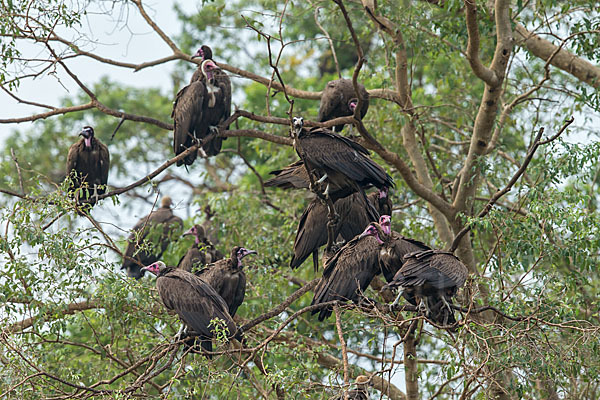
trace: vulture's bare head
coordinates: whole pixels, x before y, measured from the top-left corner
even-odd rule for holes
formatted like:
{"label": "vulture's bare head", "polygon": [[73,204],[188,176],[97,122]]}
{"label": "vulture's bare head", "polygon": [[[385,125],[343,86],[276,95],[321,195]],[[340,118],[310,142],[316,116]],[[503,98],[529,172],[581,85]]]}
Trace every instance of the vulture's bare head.
{"label": "vulture's bare head", "polygon": [[291,132],[292,138],[297,138],[299,135],[304,125],[304,121],[303,117],[293,117],[292,120],[292,128]]}
{"label": "vulture's bare head", "polygon": [[348,103],[348,107],[351,111],[353,114],[358,104],[358,99],[356,98],[351,98]]}
{"label": "vulture's bare head", "polygon": [[218,69],[217,65],[210,59],[206,59],[202,62],[201,67],[201,69],[203,74],[209,81],[213,79],[214,73],[214,71]]}
{"label": "vulture's bare head", "polygon": [[247,249],[243,247],[235,246],[232,250],[231,258],[237,260],[238,264],[238,266],[242,266],[241,260],[248,255],[253,254],[257,254],[257,252],[256,251]]}
{"label": "vulture's bare head", "polygon": [[192,57],[193,58],[201,57],[204,60],[212,59],[212,51],[210,47],[206,45],[202,45]]}
{"label": "vulture's bare head", "polygon": [[368,225],[364,232],[359,235],[359,238],[363,238],[367,236],[371,236],[375,237],[379,244],[383,244],[384,243],[382,239],[380,238],[380,234],[383,234],[384,232],[380,225],[377,223],[370,223],[372,224]]}
{"label": "vulture's bare head", "polygon": [[79,134],[81,136],[84,138],[85,147],[87,148],[91,147],[92,138],[94,137],[94,129],[90,126],[85,126]]}
{"label": "vulture's bare head", "polygon": [[201,240],[206,238],[206,236],[204,228],[200,225],[194,225],[194,226],[185,232],[184,232],[182,236],[194,235],[195,239],[197,245]]}
{"label": "vulture's bare head", "polygon": [[140,269],[143,271],[148,271],[157,276],[158,276],[160,272],[167,268],[164,262],[160,261],[156,262]]}
{"label": "vulture's bare head", "polygon": [[391,235],[391,216],[387,215],[382,215],[379,220],[379,224],[380,224],[385,234],[389,235],[390,233]]}

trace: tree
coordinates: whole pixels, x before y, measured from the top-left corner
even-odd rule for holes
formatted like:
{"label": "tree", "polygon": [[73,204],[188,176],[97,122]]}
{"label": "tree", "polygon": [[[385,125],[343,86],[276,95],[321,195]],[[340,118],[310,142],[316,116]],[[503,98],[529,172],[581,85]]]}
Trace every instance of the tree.
{"label": "tree", "polygon": [[[599,17],[596,2],[427,1],[380,1],[288,2],[239,0],[204,2],[193,12],[177,7],[182,34],[171,39],[154,21],[140,0],[112,2],[109,10],[96,0],[82,5],[33,0],[29,2],[2,2],[0,84],[4,91],[38,109],[31,115],[0,119],[3,125],[35,120],[35,130],[17,131],[4,143],[2,167],[2,273],[1,398],[158,398],[334,398],[344,392],[358,374],[370,376],[373,397],[395,399],[442,398],[596,398],[598,394],[599,342],[598,277],[598,143],[584,138],[597,136],[600,86]],[[439,248],[454,248],[472,276],[460,296],[460,320],[457,334],[430,324],[408,307],[392,312],[382,304],[390,300],[377,278],[366,294],[381,304],[371,308],[339,304],[333,318],[321,324],[307,314],[316,277],[307,264],[297,271],[287,269],[297,220],[307,203],[304,193],[264,189],[267,173],[297,159],[288,136],[290,117],[302,114],[310,126],[333,126],[343,121],[396,179],[394,229]],[[184,352],[172,339],[179,322],[160,305],[152,280],[131,281],[118,271],[128,231],[111,210],[148,209],[156,204],[158,192],[189,190],[189,210],[210,204],[219,234],[219,248],[226,252],[236,244],[260,250],[248,272],[250,285],[237,322],[246,328],[247,349],[223,343],[213,361]],[[197,161],[189,170],[173,167],[169,113],[172,98],[196,66],[188,54],[204,43],[211,44],[219,66],[234,77],[238,109],[230,119],[223,153],[216,157]],[[77,217],[63,184],[66,149],[85,120],[106,143],[120,120],[125,121],[111,142],[111,189],[89,215]],[[173,54],[137,64],[125,59],[108,59],[94,52],[84,16],[95,9],[140,15]],[[368,87],[372,104],[364,121],[354,116],[322,124],[314,122],[321,88],[338,73]],[[170,94],[152,87],[136,89],[115,83],[108,77],[89,86],[72,70],[71,61],[83,58],[133,71],[176,62]],[[66,73],[81,91],[63,98],[60,105],[44,105],[15,95],[19,83],[31,78],[52,79],[46,72],[55,68]],[[190,242],[174,241],[162,259],[174,265]],[[20,49],[23,42],[36,46],[38,53],[31,58]],[[205,218],[197,213],[188,218],[188,226]]]}

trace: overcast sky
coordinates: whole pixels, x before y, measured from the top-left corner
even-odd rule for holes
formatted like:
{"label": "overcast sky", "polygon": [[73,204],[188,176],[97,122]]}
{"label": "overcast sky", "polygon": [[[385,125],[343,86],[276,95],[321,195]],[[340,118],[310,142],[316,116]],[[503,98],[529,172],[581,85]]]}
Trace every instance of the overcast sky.
{"label": "overcast sky", "polygon": [[[87,21],[82,21],[85,35],[96,39],[98,43],[85,46],[84,50],[93,51],[102,56],[123,61],[137,63],[154,60],[172,54],[170,49],[136,12],[127,13],[117,7],[111,16],[88,10]],[[169,73],[174,66],[174,62],[136,72],[129,69],[110,66],[86,57],[67,60],[68,67],[74,71],[85,85],[91,86],[104,75],[109,75],[111,79],[132,86],[145,87],[150,86],[170,89]],[[45,74],[37,78],[22,81],[16,95],[25,100],[33,101],[59,107],[61,97],[77,93],[79,89],[75,83],[59,66],[56,75],[49,76]],[[172,37],[180,33],[180,25],[173,10],[173,2],[167,1],[150,0],[143,4],[148,13],[166,33]],[[45,111],[39,108],[19,103],[0,90],[0,119],[8,118],[23,117]],[[14,129],[28,129],[33,123],[23,123],[16,125],[0,124],[0,145]],[[41,55],[41,48],[21,41],[18,48],[27,56]]]}

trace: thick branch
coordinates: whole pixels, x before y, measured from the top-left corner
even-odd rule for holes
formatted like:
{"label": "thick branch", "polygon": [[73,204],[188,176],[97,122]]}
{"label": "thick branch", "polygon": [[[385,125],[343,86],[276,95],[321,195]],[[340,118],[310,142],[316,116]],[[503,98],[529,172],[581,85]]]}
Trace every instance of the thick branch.
{"label": "thick branch", "polygon": [[464,0],[466,21],[468,35],[467,58],[475,75],[485,82],[490,86],[494,86],[498,85],[498,78],[495,74],[494,71],[484,66],[479,57],[480,37],[477,22],[477,8],[475,0]]}
{"label": "thick branch", "polygon": [[20,332],[32,326],[35,322],[53,315],[60,317],[64,315],[71,314],[81,311],[92,309],[101,308],[102,306],[96,301],[91,300],[68,304],[65,310],[65,306],[41,314],[33,317],[27,318],[11,325],[2,332],[10,334]]}
{"label": "thick branch", "polygon": [[[547,62],[551,57],[550,64],[574,76],[580,80],[596,88],[600,88],[600,68],[564,49],[561,49],[549,41],[542,38],[536,34],[529,31],[522,25],[516,24],[515,29],[516,35],[519,40],[520,44],[525,46],[531,53]],[[551,55],[558,50],[554,57]]]}

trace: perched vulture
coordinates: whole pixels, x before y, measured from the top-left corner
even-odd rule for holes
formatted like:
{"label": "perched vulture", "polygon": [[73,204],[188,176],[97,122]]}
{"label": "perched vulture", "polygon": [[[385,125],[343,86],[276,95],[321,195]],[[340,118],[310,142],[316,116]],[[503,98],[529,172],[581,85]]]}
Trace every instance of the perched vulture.
{"label": "perched vulture", "polygon": [[249,250],[239,246],[235,246],[231,251],[230,258],[219,260],[196,273],[201,279],[213,287],[216,291],[225,301],[228,307],[229,313],[232,317],[236,314],[238,308],[244,300],[246,287],[246,276],[243,270],[242,259],[249,254],[258,254],[253,250]]}
{"label": "perched vulture", "polygon": [[107,147],[98,139],[94,137],[94,129],[89,126],[85,126],[79,134],[82,138],[77,142],[71,145],[68,152],[66,168],[67,176],[70,180],[69,193],[73,194],[80,205],[83,200],[88,200],[90,205],[96,204],[97,196],[105,193],[109,171],[110,157]]}
{"label": "perched vulture", "polygon": [[368,390],[367,388],[370,384],[370,377],[363,375],[361,375],[356,378],[355,383],[356,389],[350,390],[341,396],[336,398],[336,400],[369,400]]}
{"label": "perched vulture", "polygon": [[[339,117],[352,116],[358,104],[358,99],[352,81],[348,79],[340,79],[328,82],[322,94],[317,122],[325,122]],[[361,100],[361,111],[360,109],[361,120],[366,115],[369,105],[369,95],[363,84],[358,83],[358,89]],[[344,124],[333,126],[334,131],[339,132],[344,128]]]}
{"label": "perched vulture", "polygon": [[[291,268],[297,268],[313,253],[315,272],[318,268],[317,254],[319,248],[327,243],[328,236],[327,227],[328,212],[327,207],[316,197],[309,204],[300,219],[294,245],[294,255],[290,263]],[[367,207],[360,193],[355,193],[347,197],[337,200],[334,204],[339,220],[334,233],[336,238],[339,234],[347,242],[362,232],[369,223],[374,222],[367,211]],[[387,191],[387,187],[368,195],[368,200],[377,211],[382,214],[391,212],[391,205]]]}
{"label": "perched vulture", "polygon": [[[321,128],[314,128],[310,130],[304,129],[302,117],[294,117],[291,133],[295,150],[309,171],[316,175],[316,182],[326,182],[326,188],[324,194],[329,196],[334,202],[336,198],[345,197],[355,192],[360,192],[366,198],[363,188],[372,185],[380,189],[386,187],[393,187],[394,183],[391,177],[386,173],[384,169],[368,157],[368,151],[356,142],[337,134],[330,130]],[[374,207],[370,207],[370,211],[375,213]],[[378,219],[380,215],[373,215]]]}
{"label": "perched vulture", "polygon": [[[241,333],[237,332],[237,328],[227,309],[227,305],[221,296],[208,284],[195,275],[183,270],[165,266],[161,260],[143,268],[157,276],[156,285],[159,294],[166,308],[175,311],[187,328],[187,335],[200,337],[202,349],[212,352],[212,339],[214,335],[211,320],[217,318],[223,321],[229,332],[229,336],[241,340]],[[210,354],[207,358],[212,358]]]}
{"label": "perched vulture", "polygon": [[195,239],[194,243],[180,260],[177,267],[185,270],[191,273],[194,267],[203,266],[217,261],[223,258],[223,254],[213,246],[206,236],[204,227],[200,225],[195,225],[187,231],[183,233],[183,236],[193,235]]}
{"label": "perched vulture", "polygon": [[[217,126],[231,115],[231,83],[229,77],[212,61],[212,52],[210,48],[204,45],[191,58],[202,57],[202,61],[198,69],[193,75],[190,83],[178,92],[175,99],[171,116],[174,120],[174,151],[176,156],[198,142],[198,139],[203,141],[202,148],[207,156],[217,155],[220,151],[223,138],[216,136],[204,142],[205,138],[210,134],[218,134]],[[183,164],[190,165],[195,161],[198,153],[194,152],[177,162],[178,166]]]}
{"label": "perched vulture", "polygon": [[[142,266],[151,264],[159,260],[162,254],[166,249],[172,237],[175,233],[183,228],[183,223],[182,219],[174,215],[171,207],[172,201],[170,197],[166,196],[162,198],[160,207],[145,217],[141,218],[133,228],[132,232],[128,238],[128,244],[121,269],[126,270],[128,276],[138,279],[143,276]],[[140,250],[143,244],[144,249]]]}
{"label": "perched vulture", "polygon": [[418,306],[419,310],[436,323],[442,325],[454,324],[456,321],[451,307],[452,299],[460,287],[464,285],[468,275],[467,267],[456,257],[450,251],[430,250],[419,251],[406,255],[404,264],[396,274],[391,282],[386,285],[387,288],[398,288],[402,291],[394,303],[396,304],[401,294],[410,303]]}
{"label": "perched vulture", "polygon": [[[325,303],[334,300],[351,301],[358,303],[361,293],[365,291],[372,280],[379,272],[378,255],[383,242],[379,236],[384,234],[378,223],[372,223],[359,235],[347,243],[332,257],[328,260],[325,266],[322,279],[316,287],[312,305]],[[321,322],[332,314],[332,306],[312,311],[312,314],[320,313],[318,318]]]}
{"label": "perched vulture", "polygon": [[269,173],[274,176],[263,183],[268,187],[279,187],[283,189],[308,189],[310,183],[307,172],[302,161],[299,160],[280,170],[274,170]]}
{"label": "perched vulture", "polygon": [[403,265],[405,261],[405,255],[420,251],[430,250],[430,247],[419,241],[405,237],[396,232],[391,230],[391,219],[390,215],[381,215],[379,222],[385,234],[384,244],[380,251],[380,267],[387,282],[391,282],[398,271]]}

